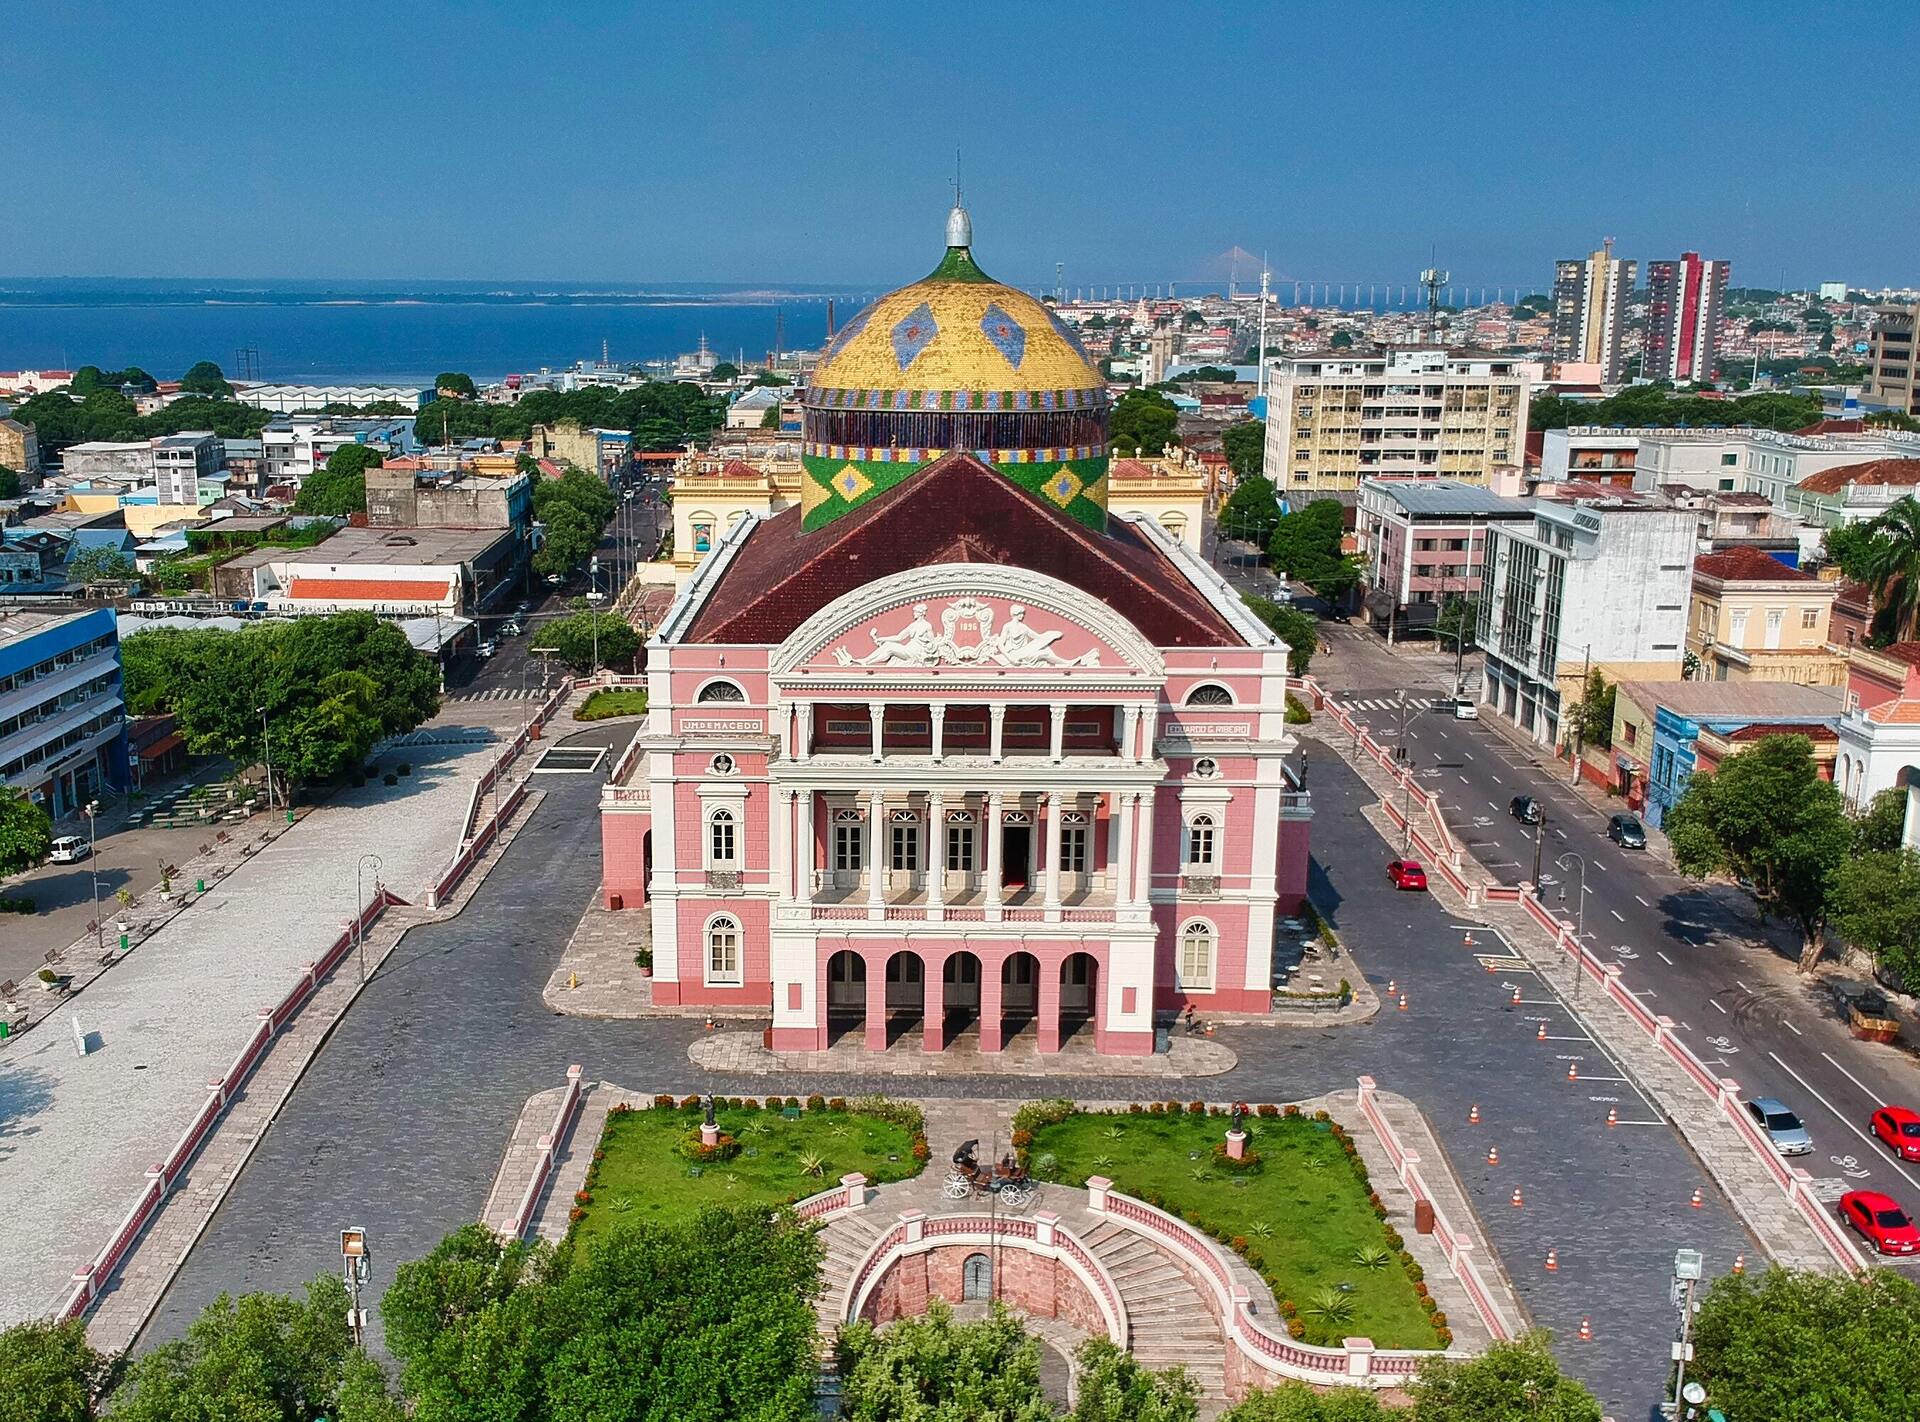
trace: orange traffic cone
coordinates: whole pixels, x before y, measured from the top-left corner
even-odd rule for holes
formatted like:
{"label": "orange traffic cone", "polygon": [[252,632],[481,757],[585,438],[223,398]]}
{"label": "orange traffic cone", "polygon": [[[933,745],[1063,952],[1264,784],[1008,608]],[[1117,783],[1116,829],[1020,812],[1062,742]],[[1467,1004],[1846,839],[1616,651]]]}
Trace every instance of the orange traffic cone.
{"label": "orange traffic cone", "polygon": [[1557,1259],[1557,1250],[1550,1248],[1547,1253],[1545,1263],[1545,1269],[1550,1272],[1557,1271],[1558,1266]]}
{"label": "orange traffic cone", "polygon": [[1570,1061],[1568,1066],[1567,1077],[1569,1081],[1577,1080],[1577,1063]]}
{"label": "orange traffic cone", "polygon": [[1471,950],[1476,946],[1476,941],[1470,931],[1464,935],[1463,945],[1466,949]]}
{"label": "orange traffic cone", "polygon": [[1496,1145],[1489,1148],[1487,1156],[1487,1160],[1490,1165],[1497,1165],[1499,1162],[1499,1154]]}
{"label": "orange traffic cone", "polygon": [[1737,1254],[1732,1267],[1732,1272],[1737,1275],[1744,1273],[1744,1253]]}
{"label": "orange traffic cone", "polygon": [[1536,1039],[1542,1041],[1546,1040],[1547,1036],[1546,1024],[1543,1019],[1539,1024],[1536,1035]]}
{"label": "orange traffic cone", "polygon": [[1522,1191],[1517,1186],[1512,1193],[1511,1200],[1511,1204],[1517,1208],[1523,1205]]}
{"label": "orange traffic cone", "polygon": [[1471,1106],[1468,1119],[1470,1124],[1478,1124],[1481,1118],[1479,1109],[1477,1103]]}
{"label": "orange traffic cone", "polygon": [[1610,1128],[1617,1124],[1617,1108],[1610,1107],[1607,1114],[1606,1123]]}
{"label": "orange traffic cone", "polygon": [[1387,993],[1390,997],[1396,994],[1398,990],[1397,985],[1397,979],[1390,979],[1387,988]]}
{"label": "orange traffic cone", "polygon": [[1697,1188],[1692,1193],[1690,1203],[1692,1207],[1697,1209],[1703,1207],[1703,1193],[1701,1189]]}
{"label": "orange traffic cone", "polygon": [[1516,984],[1512,992],[1511,1001],[1512,1005],[1519,1005],[1522,999],[1520,987]]}
{"label": "orange traffic cone", "polygon": [[1398,999],[1397,1009],[1405,1012],[1408,1008],[1408,1000],[1405,994],[1401,994]]}
{"label": "orange traffic cone", "polygon": [[1593,1336],[1590,1319],[1583,1316],[1578,1331],[1578,1336],[1581,1341],[1591,1341]]}

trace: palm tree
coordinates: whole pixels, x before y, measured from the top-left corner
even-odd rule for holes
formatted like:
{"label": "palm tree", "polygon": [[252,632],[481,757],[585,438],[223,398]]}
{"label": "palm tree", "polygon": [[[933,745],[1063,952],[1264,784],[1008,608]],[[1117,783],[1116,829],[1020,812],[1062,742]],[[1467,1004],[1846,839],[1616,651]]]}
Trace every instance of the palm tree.
{"label": "palm tree", "polygon": [[1868,526],[1874,536],[1862,558],[1863,579],[1872,589],[1876,605],[1886,609],[1895,641],[1911,640],[1920,632],[1920,502],[1910,495],[1893,504]]}

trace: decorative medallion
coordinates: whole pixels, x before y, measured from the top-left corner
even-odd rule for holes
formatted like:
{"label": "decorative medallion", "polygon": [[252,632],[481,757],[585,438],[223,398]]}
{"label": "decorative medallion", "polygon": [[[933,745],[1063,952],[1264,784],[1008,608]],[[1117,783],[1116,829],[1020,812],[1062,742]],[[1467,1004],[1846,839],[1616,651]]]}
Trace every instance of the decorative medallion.
{"label": "decorative medallion", "polygon": [[897,363],[902,372],[907,369],[938,333],[938,328],[929,305],[924,301],[892,328],[891,339]]}
{"label": "decorative medallion", "polygon": [[1063,509],[1067,508],[1081,492],[1084,486],[1083,482],[1069,467],[1062,467],[1049,476],[1041,488],[1045,495]]}
{"label": "decorative medallion", "polygon": [[850,502],[862,496],[872,488],[872,482],[856,465],[849,463],[832,478],[832,487],[841,497]]}
{"label": "decorative medallion", "polygon": [[980,330],[1016,370],[1024,357],[1027,336],[1025,330],[996,302],[989,304],[980,321]]}

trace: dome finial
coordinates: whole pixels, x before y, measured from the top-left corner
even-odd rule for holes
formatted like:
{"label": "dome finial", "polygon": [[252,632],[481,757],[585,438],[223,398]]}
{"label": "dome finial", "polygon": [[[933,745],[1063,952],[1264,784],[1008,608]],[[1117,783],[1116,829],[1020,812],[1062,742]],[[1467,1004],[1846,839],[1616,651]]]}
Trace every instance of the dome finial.
{"label": "dome finial", "polygon": [[964,206],[960,176],[960,150],[956,148],[955,172],[953,181],[954,203],[947,220],[947,247],[952,248],[971,248],[971,228],[969,216]]}

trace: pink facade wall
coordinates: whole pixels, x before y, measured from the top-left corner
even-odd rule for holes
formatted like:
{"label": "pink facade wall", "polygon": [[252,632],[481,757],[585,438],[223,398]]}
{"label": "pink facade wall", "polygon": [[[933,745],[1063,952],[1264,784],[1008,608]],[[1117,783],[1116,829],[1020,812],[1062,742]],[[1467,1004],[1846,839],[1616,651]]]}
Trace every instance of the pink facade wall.
{"label": "pink facade wall", "polygon": [[629,811],[607,811],[601,817],[604,904],[609,908],[639,909],[646,903],[647,872],[651,819],[650,815]]}

